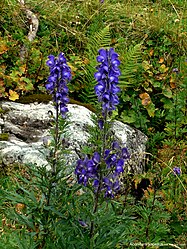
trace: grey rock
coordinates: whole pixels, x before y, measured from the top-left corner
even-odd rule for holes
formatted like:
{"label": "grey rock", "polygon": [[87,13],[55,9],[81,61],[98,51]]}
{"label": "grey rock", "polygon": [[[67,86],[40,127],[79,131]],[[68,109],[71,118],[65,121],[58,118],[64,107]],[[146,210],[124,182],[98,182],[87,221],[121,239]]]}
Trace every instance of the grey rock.
{"label": "grey rock", "polygon": [[[6,165],[17,162],[25,164],[32,163],[38,165],[45,165],[50,168],[47,158],[49,155],[48,145],[52,139],[49,132],[53,118],[55,115],[55,110],[52,102],[45,104],[41,103],[23,104],[12,102],[1,102],[1,108],[6,111],[1,118],[0,126],[3,133],[9,133],[9,141],[0,141],[0,160]],[[95,126],[91,118],[92,112],[83,106],[73,104],[69,104],[68,107],[69,111],[67,119],[71,122],[68,129],[69,138],[62,138],[63,145],[70,151],[65,156],[68,165],[75,165],[76,161],[81,153],[81,149],[84,145],[88,145],[89,133],[89,126]],[[127,147],[131,155],[131,159],[128,162],[127,166],[129,171],[136,173],[142,172],[144,167],[147,137],[141,132],[119,121],[114,121],[112,128],[115,137],[122,145]]]}
{"label": "grey rock", "polygon": [[146,143],[148,139],[147,136],[138,130],[131,127],[119,121],[115,121],[112,127],[115,135],[118,141],[121,141],[124,147],[127,147],[129,152],[131,156],[131,161],[130,159],[127,164],[128,170],[126,171],[130,171],[134,173],[142,173],[145,167],[145,161]]}

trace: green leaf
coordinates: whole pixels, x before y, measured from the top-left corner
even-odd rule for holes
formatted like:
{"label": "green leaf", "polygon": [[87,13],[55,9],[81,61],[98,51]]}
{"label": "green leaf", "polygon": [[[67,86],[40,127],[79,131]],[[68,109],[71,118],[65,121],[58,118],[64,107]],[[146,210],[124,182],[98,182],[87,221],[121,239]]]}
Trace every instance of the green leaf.
{"label": "green leaf", "polygon": [[126,112],[128,111],[123,111],[121,115],[121,118],[124,123],[128,123],[129,124],[137,122],[136,121],[136,117],[137,117],[136,113],[132,111],[129,113]]}
{"label": "green leaf", "polygon": [[161,101],[162,102],[164,103],[164,109],[172,109],[173,107],[173,103],[171,99],[166,98],[162,98]]}
{"label": "green leaf", "polygon": [[163,95],[169,98],[172,98],[173,94],[172,96],[172,92],[170,88],[169,87],[165,87],[164,89],[163,87],[162,93]]}
{"label": "green leaf", "polygon": [[155,113],[155,106],[152,101],[147,107],[146,105],[146,110],[147,110],[150,117],[154,117]]}
{"label": "green leaf", "polygon": [[29,84],[31,83],[31,80],[25,77],[21,77],[21,79],[19,79]]}
{"label": "green leaf", "polygon": [[151,80],[148,81],[156,88],[160,88],[161,86],[161,82],[157,81],[151,79]]}

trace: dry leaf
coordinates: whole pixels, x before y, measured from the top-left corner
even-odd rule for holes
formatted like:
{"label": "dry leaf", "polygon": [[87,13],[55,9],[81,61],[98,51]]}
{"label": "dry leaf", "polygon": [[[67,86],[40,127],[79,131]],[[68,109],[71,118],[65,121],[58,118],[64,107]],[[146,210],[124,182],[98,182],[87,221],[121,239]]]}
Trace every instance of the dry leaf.
{"label": "dry leaf", "polygon": [[24,208],[26,207],[25,204],[21,203],[17,203],[16,206],[16,211],[17,213],[21,213]]}
{"label": "dry leaf", "polygon": [[9,99],[13,101],[14,101],[18,99],[19,99],[19,97],[18,93],[12,90],[9,90]]}
{"label": "dry leaf", "polygon": [[142,99],[142,104],[143,106],[147,106],[151,103],[151,99],[148,93],[143,93],[138,96]]}
{"label": "dry leaf", "polygon": [[90,60],[86,58],[83,60],[84,65],[85,63],[87,66],[90,62]]}
{"label": "dry leaf", "polygon": [[164,58],[162,56],[159,60],[159,63],[163,63],[164,62]]}
{"label": "dry leaf", "polygon": [[167,72],[169,68],[165,66],[167,65],[163,64],[162,64],[159,69],[160,72],[163,73]]}
{"label": "dry leaf", "polygon": [[0,45],[0,55],[4,53],[8,50],[8,48],[4,42],[3,41]]}
{"label": "dry leaf", "polygon": [[173,89],[177,88],[176,87],[176,80],[175,79],[171,77],[170,80],[170,87]]}
{"label": "dry leaf", "polygon": [[149,53],[150,56],[153,56],[154,53],[154,49],[151,49]]}

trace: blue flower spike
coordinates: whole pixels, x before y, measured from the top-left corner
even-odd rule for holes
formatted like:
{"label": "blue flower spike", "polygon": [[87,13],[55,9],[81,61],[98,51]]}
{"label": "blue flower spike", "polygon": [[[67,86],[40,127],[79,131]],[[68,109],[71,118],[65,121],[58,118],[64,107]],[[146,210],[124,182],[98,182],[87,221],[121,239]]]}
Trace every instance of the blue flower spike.
{"label": "blue flower spike", "polygon": [[98,98],[98,101],[102,103],[103,116],[104,116],[108,113],[112,113],[110,112],[116,109],[116,107],[115,106],[119,104],[119,99],[117,95],[120,91],[120,88],[116,85],[120,82],[119,81],[118,79],[121,74],[121,73],[118,67],[120,65],[120,61],[118,59],[118,54],[114,51],[113,47],[108,50],[102,49],[99,50],[99,55],[97,58],[97,62],[101,64],[95,68],[98,70],[94,75],[95,78],[98,83],[95,87],[95,92]]}
{"label": "blue flower spike", "polygon": [[67,111],[68,113],[67,103],[69,103],[67,82],[71,80],[71,70],[69,66],[67,64],[66,59],[63,53],[60,53],[56,59],[53,55],[48,55],[48,60],[46,63],[50,70],[50,74],[48,78],[46,86],[45,86],[48,91],[52,94],[54,103],[55,103],[57,108],[59,107],[62,117],[65,118],[65,115]]}

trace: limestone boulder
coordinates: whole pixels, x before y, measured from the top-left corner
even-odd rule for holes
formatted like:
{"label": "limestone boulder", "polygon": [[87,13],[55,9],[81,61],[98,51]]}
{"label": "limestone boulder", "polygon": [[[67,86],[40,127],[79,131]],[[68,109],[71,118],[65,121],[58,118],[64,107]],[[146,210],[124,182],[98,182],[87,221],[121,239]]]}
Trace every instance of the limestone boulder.
{"label": "limestone boulder", "polygon": [[[51,141],[50,131],[52,120],[55,115],[55,111],[52,101],[47,104],[41,103],[22,104],[14,102],[1,102],[0,107],[3,111],[0,115],[0,133],[8,133],[9,135],[8,141],[0,141],[0,161],[5,165],[16,163],[22,163],[24,164],[33,163],[37,165],[45,165],[49,167],[47,158],[49,157],[49,150],[46,145]],[[66,156],[67,161],[67,165],[74,166],[81,153],[81,149],[83,146],[88,144],[89,134],[89,126],[94,126],[91,116],[94,114],[90,110],[82,106],[69,103],[68,108],[69,109],[68,120],[70,124],[68,127],[68,132],[69,136],[67,140],[62,138],[62,141],[69,152]],[[131,155],[131,158],[127,164],[128,170],[137,173],[142,172],[144,168],[147,137],[139,130],[131,128],[130,126],[118,121],[115,121],[112,126],[113,132],[117,140],[122,144],[127,147]]]}

